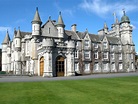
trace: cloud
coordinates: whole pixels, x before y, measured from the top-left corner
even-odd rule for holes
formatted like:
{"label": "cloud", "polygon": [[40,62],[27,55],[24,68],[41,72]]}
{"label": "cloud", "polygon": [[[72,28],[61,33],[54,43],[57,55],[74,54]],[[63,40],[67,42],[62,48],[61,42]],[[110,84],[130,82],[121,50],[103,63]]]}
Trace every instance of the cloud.
{"label": "cloud", "polygon": [[131,24],[130,26],[132,26],[133,30],[137,29],[135,25]]}
{"label": "cloud", "polygon": [[73,15],[75,11],[76,7],[68,8],[62,8],[58,2],[55,2],[54,4],[58,11],[59,11],[63,12],[61,13],[67,16],[73,16]]}
{"label": "cloud", "polygon": [[7,29],[10,33],[12,30],[12,29],[13,28],[9,27],[0,26],[0,32],[3,32],[1,33],[5,32],[6,33]]}
{"label": "cloud", "polygon": [[117,16],[121,17],[122,15],[122,9],[125,9],[126,12],[130,12],[138,9],[138,1],[136,0],[130,0],[132,1],[128,0],[130,1],[127,0],[123,1],[125,0],[121,1],[123,0],[116,2],[111,1],[107,0],[102,1],[104,0],[83,0],[83,2],[78,6],[87,12],[94,13],[99,16],[103,18],[104,18],[108,17],[109,13],[111,15],[114,13],[112,12],[116,12]]}

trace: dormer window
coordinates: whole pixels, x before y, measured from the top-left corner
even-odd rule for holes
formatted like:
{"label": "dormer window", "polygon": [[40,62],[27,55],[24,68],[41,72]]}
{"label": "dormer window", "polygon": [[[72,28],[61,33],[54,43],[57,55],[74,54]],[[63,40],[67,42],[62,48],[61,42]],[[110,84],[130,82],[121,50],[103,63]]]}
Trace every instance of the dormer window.
{"label": "dormer window", "polygon": [[94,48],[98,48],[98,44],[96,43],[92,44],[94,45]]}
{"label": "dormer window", "polygon": [[104,49],[107,49],[107,42],[103,42],[103,45]]}
{"label": "dormer window", "polygon": [[85,44],[84,42],[85,47],[88,47],[89,45],[89,40],[85,40]]}

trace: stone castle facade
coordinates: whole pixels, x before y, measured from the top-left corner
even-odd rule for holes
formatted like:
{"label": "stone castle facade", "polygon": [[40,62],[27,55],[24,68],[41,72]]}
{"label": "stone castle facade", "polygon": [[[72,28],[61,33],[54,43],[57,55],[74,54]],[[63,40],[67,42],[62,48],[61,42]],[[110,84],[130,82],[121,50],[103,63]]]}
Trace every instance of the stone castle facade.
{"label": "stone castle facade", "polygon": [[65,30],[65,25],[63,21],[61,13],[59,13],[58,21],[52,20],[50,16],[46,23],[42,25],[39,13],[37,8],[34,18],[31,23],[32,23],[32,32],[24,32],[19,29],[14,31],[14,36],[11,42],[8,31],[4,40],[2,44],[2,71],[12,72],[17,75],[26,75],[30,74],[35,75],[46,77],[70,76],[72,76],[79,74],[106,73],[119,72],[130,72],[135,71],[135,46],[132,40],[132,27],[130,23],[129,17],[124,13],[122,17],[120,23],[116,17],[116,22],[112,24],[112,28],[113,29],[109,30],[105,22],[103,29],[99,30],[97,35],[91,34],[87,30],[84,32],[80,32],[76,30],[77,25],[75,24],[71,25],[71,30]]}

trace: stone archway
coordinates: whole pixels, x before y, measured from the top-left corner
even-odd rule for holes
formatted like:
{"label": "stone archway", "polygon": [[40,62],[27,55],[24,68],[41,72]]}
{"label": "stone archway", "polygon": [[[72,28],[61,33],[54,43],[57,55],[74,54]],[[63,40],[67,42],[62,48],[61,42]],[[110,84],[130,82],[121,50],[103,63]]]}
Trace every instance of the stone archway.
{"label": "stone archway", "polygon": [[58,56],[56,59],[56,75],[57,77],[64,76],[64,70],[65,72],[64,65],[65,61],[64,63],[64,57],[62,56]]}
{"label": "stone archway", "polygon": [[41,57],[40,60],[40,76],[43,76],[44,68],[44,57]]}

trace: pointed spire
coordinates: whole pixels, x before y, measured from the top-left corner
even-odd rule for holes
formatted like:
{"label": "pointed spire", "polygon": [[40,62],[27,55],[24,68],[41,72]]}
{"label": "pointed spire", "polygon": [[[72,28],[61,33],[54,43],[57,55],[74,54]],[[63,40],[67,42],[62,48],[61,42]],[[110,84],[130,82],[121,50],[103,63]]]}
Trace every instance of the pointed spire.
{"label": "pointed spire", "polygon": [[39,15],[38,8],[37,6],[36,11],[33,21],[32,20],[32,24],[34,22],[37,22],[41,24],[42,23]]}
{"label": "pointed spire", "polygon": [[106,22],[104,24],[104,29],[108,29]]}
{"label": "pointed spire", "polygon": [[10,39],[9,34],[7,29],[7,31],[6,36],[2,44],[6,44],[9,43]]}
{"label": "pointed spire", "polygon": [[17,36],[16,34],[15,38],[21,38],[21,36],[20,27],[18,27]]}
{"label": "pointed spire", "polygon": [[59,12],[59,16],[57,24],[58,25],[65,27],[62,17],[61,12]]}
{"label": "pointed spire", "polygon": [[118,18],[116,18],[116,24],[120,23],[119,22]]}

